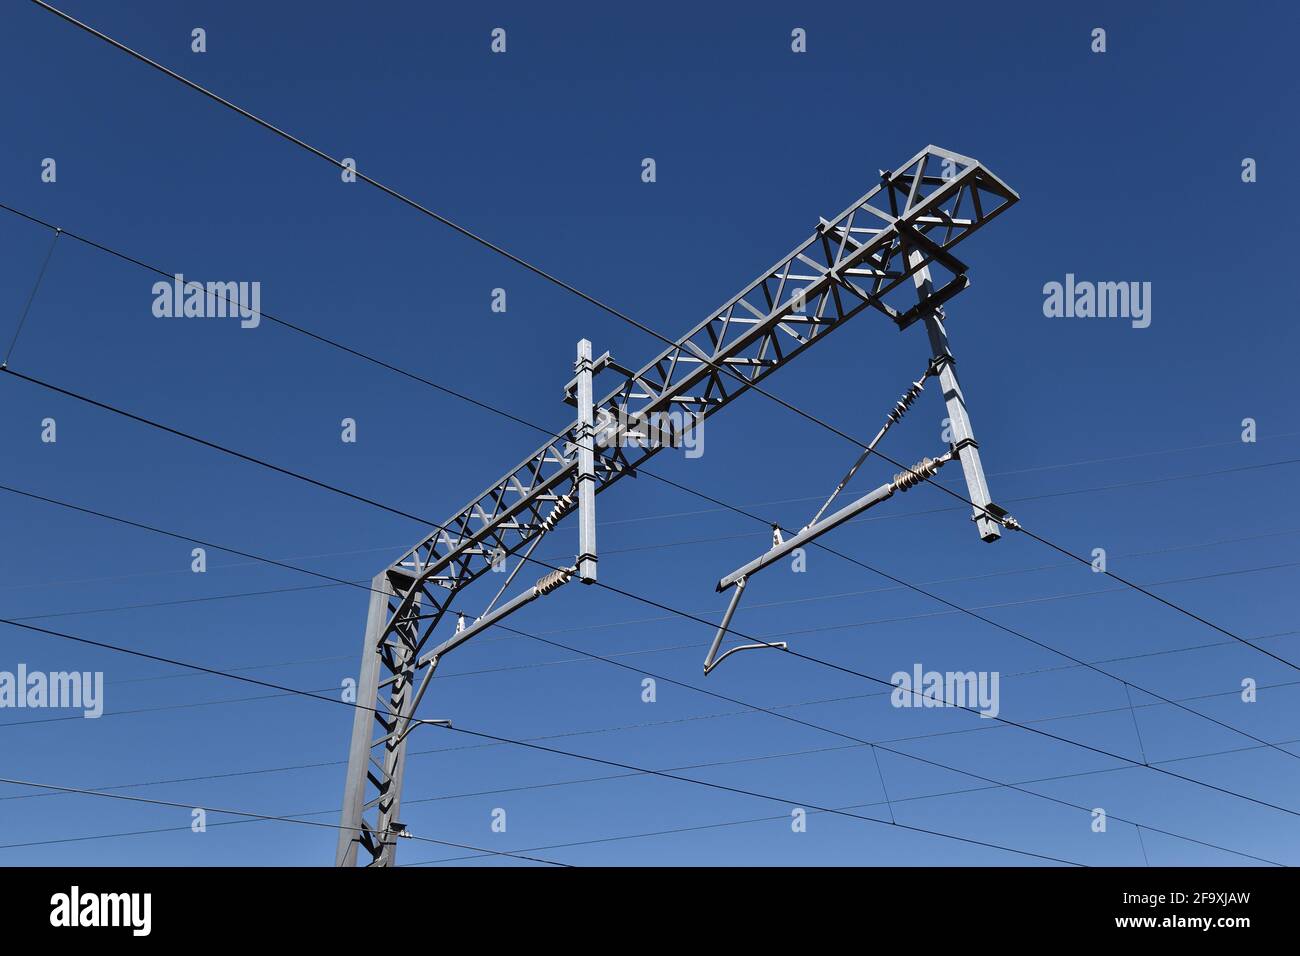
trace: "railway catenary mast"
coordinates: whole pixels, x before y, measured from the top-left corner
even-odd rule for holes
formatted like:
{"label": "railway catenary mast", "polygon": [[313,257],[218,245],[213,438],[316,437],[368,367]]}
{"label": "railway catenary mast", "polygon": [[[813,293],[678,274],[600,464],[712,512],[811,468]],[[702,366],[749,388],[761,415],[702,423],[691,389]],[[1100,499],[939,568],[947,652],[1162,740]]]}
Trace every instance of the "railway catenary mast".
{"label": "railway catenary mast", "polygon": [[[999,511],[990,498],[943,325],[943,304],[967,286],[966,266],[952,254],[955,246],[1018,200],[1017,194],[978,161],[931,145],[899,167],[882,173],[880,183],[832,220],[821,219],[812,236],[640,370],[632,371],[605,354],[593,360],[589,342],[582,341],[566,398],[580,413],[574,422],[373,578],[358,686],[336,864],[392,866],[403,827],[399,815],[406,746],[418,706],[440,658],[517,609],[575,578],[591,583],[597,577],[594,497],[661,450],[656,431],[661,413],[683,413],[698,422],[716,412],[858,313],[870,307],[890,317],[901,331],[919,320],[927,327],[931,358],[925,373],[890,414],[879,436],[904,412],[931,374],[939,380],[953,428],[953,444],[944,455],[897,475],[894,481],[823,518],[826,505],[800,534],[785,541],[775,531],[773,549],[720,581],[717,589],[733,588],[732,600],[705,664],[706,673],[722,660],[716,655],[747,577],[794,548],[916,482],[949,460],[961,463],[979,534],[987,542],[999,537]],[[564,516],[579,512],[579,552],[572,567],[552,571],[505,603],[437,638],[445,612],[462,589],[521,550],[526,555]],[[618,383],[602,399],[593,400],[593,380],[600,372]],[[836,497],[867,455],[866,451],[830,497]],[[506,585],[525,563],[522,556]]]}

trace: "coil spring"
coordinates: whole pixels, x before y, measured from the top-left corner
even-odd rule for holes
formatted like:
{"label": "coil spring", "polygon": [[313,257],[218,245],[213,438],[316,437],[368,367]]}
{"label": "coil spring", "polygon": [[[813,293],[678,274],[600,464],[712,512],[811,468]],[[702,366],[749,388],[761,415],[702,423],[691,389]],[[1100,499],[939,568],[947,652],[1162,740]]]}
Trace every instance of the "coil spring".
{"label": "coil spring", "polygon": [[922,482],[937,473],[944,461],[936,460],[927,457],[914,465],[910,471],[901,472],[895,475],[893,485],[896,491],[904,491]]}
{"label": "coil spring", "polygon": [[548,594],[567,582],[571,576],[572,572],[566,569],[549,572],[537,581],[534,587],[539,596]]}
{"label": "coil spring", "polygon": [[903,416],[921,393],[924,387],[924,377],[922,380],[914,381],[912,385],[895,404],[892,410],[887,414],[891,423],[897,423]]}
{"label": "coil spring", "polygon": [[543,532],[550,532],[558,522],[570,512],[574,506],[575,501],[572,495],[564,495],[558,499],[552,511],[541,520],[540,527]]}

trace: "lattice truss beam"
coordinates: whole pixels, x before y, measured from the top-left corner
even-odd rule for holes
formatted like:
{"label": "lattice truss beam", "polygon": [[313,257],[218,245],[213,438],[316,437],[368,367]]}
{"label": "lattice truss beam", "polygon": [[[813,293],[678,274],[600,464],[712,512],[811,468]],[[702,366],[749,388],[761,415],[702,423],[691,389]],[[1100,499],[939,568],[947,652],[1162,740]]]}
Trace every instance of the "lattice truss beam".
{"label": "lattice truss beam", "polygon": [[[464,641],[455,636],[425,652],[453,599],[468,585],[521,550],[526,553],[578,504],[582,443],[593,451],[591,483],[601,492],[674,441],[663,421],[703,421],[858,313],[871,308],[889,317],[901,329],[941,312],[941,305],[967,286],[966,265],[952,253],[957,245],[1019,200],[1016,193],[976,160],[929,145],[896,170],[881,172],[881,182],[833,219],[820,219],[812,235],[723,306],[636,372],[622,366],[606,354],[588,365],[589,372],[615,378],[616,385],[595,404],[591,421],[579,419],[528,457],[375,577],[357,694],[359,708],[355,719],[337,858],[338,865],[391,865],[394,860],[406,739],[414,724],[414,709],[440,656]],[[575,568],[541,581],[509,606],[524,602],[566,581]],[[566,401],[579,405],[582,360],[566,391]],[[467,639],[482,628],[457,628]]]}

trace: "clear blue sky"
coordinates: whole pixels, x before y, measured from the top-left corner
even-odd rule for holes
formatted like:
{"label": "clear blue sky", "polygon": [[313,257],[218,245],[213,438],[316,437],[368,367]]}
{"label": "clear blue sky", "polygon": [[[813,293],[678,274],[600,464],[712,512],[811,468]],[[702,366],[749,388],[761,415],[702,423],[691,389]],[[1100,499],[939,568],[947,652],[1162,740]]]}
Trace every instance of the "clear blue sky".
{"label": "clear blue sky", "polygon": [[[1296,350],[1292,176],[1295,6],[1287,4],[928,5],[924,16],[882,15],[861,4],[705,6],[385,5],[143,2],[115,7],[65,0],[65,9],[675,338],[928,142],[979,158],[1021,194],[1021,203],[962,247],[973,285],[949,306],[949,327],[994,495],[1030,527],[1081,554],[1104,546],[1112,569],[1296,661],[1298,411],[1290,362]],[[11,3],[0,17],[0,200],[190,278],[260,281],[263,309],[552,428],[571,420],[560,399],[579,337],[638,367],[657,342],[191,92],[32,5]],[[422,728],[407,768],[405,823],[419,835],[583,864],[1010,864],[1024,857],[874,823],[814,814],[805,833],[791,833],[789,808],[813,803],[889,819],[869,750],[660,681],[656,703],[641,702],[641,675],[496,632],[472,642],[445,662],[423,713],[488,732],[657,769],[714,763],[685,774],[781,797],[775,803],[647,776],[544,787],[616,771]],[[150,273],[61,239],[11,361],[14,368],[421,515],[444,518],[536,447],[535,432],[271,326],[153,317]],[[212,551],[206,575],[190,573],[190,544],[0,493],[0,616],[331,694],[358,667],[366,594]],[[1300,863],[1300,819],[958,711],[893,709],[878,685],[779,653],[743,654],[701,679],[709,628],[576,584],[520,613],[512,625],[738,698],[951,766],[1029,788],[1151,826],[1281,862]],[[174,801],[337,822],[350,710],[268,691],[0,626],[0,668],[103,670],[106,716],[29,724],[67,712],[0,712],[3,776]],[[736,627],[881,678],[911,668],[1000,671],[1002,716],[1142,760],[1269,802],[1297,807],[1298,761],[1135,691],[1130,713],[1123,685],[815,550],[806,573],[755,577]],[[985,546],[952,498],[923,486],[832,535],[827,544],[1054,646],[1271,742],[1300,738],[1298,673],[1017,535]],[[3,483],[354,580],[368,579],[423,535],[422,526],[0,376]],[[0,863],[330,864],[335,832],[281,823],[241,823],[190,834],[188,810],[7,788],[0,791]],[[766,530],[645,478],[622,483],[599,501],[602,580],[715,620],[723,608],[712,582],[765,547]],[[751,394],[708,422],[703,458],[660,455],[655,471],[800,526],[855,455],[843,440]],[[1138,833],[1119,821],[1093,834],[1087,812],[988,785],[889,752],[879,758],[899,822],[1094,865],[1143,865]],[[769,381],[771,390],[857,435],[868,435],[929,355],[923,334],[865,313]],[[1065,278],[1152,283],[1152,324],[1044,317],[1042,288]],[[0,214],[0,332],[7,343],[51,240],[48,231]],[[886,449],[901,461],[941,451],[939,398],[929,388]],[[1151,864],[1249,864],[1249,860],[1155,832],[1142,833]],[[569,521],[538,552],[554,562],[572,557],[577,531]],[[402,843],[401,863],[460,856],[434,844]],[[175,831],[13,848],[8,845],[166,828]],[[866,490],[893,471],[878,463],[854,487]],[[1238,699],[1243,677],[1261,685],[1258,703]],[[792,28],[807,29],[808,53],[790,52]],[[206,28],[208,53],[190,52],[192,28]],[[488,51],[496,26],[507,29],[508,53]],[[342,418],[358,421],[358,442],[339,441]],[[1107,29],[1107,53],[1090,52],[1092,28]],[[58,443],[40,442],[43,418],[57,419]],[[40,182],[43,158],[57,159],[57,183]],[[1243,158],[1258,161],[1258,183],[1241,182]],[[508,312],[489,311],[495,287],[507,289]],[[1258,421],[1257,443],[1239,441],[1245,417]],[[657,160],[657,183],[641,182],[642,158]],[[489,831],[496,807],[507,810],[507,833]]]}

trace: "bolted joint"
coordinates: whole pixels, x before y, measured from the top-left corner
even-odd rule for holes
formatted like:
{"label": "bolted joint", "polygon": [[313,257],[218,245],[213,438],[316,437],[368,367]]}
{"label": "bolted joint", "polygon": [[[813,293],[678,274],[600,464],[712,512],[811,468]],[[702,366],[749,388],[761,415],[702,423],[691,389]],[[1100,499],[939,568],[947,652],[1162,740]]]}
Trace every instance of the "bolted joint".
{"label": "bolted joint", "polygon": [[1024,530],[1020,523],[1004,509],[991,502],[983,509],[983,515],[972,516],[972,520],[977,520],[982,516],[986,517],[1009,530],[1018,531]]}

